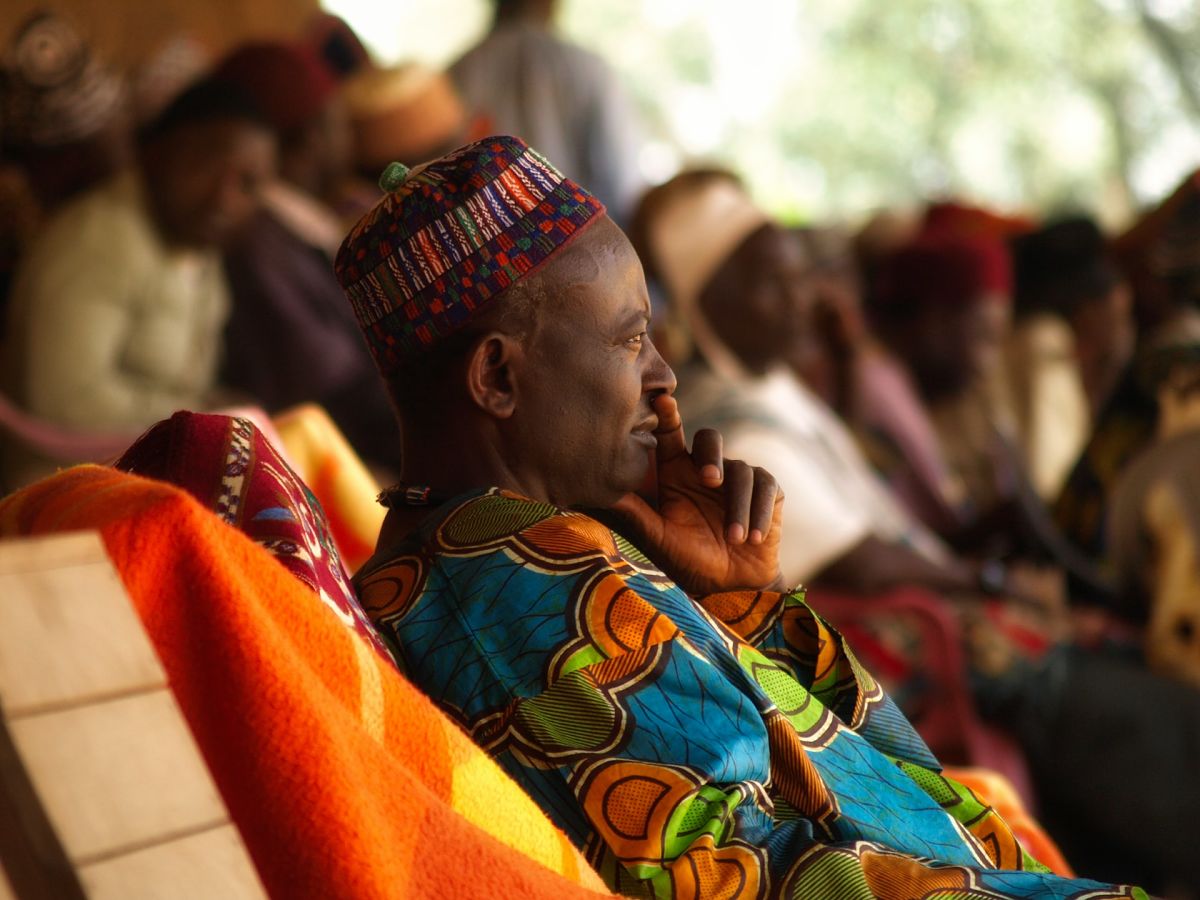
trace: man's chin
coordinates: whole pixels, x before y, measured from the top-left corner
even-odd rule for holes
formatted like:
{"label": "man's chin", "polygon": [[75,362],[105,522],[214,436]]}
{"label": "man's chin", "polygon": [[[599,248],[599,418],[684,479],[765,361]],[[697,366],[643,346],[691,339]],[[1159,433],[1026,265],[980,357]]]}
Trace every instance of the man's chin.
{"label": "man's chin", "polygon": [[636,493],[645,498],[652,498],[656,496],[657,490],[657,474],[654,451],[650,450],[646,455],[642,463],[631,477],[625,493]]}

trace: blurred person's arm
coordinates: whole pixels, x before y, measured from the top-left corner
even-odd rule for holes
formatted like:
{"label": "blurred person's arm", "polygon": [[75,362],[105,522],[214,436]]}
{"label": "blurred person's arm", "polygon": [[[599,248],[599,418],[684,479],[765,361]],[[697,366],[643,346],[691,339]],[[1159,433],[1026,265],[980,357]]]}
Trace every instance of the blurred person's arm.
{"label": "blurred person's arm", "polygon": [[902,544],[868,535],[821,570],[815,579],[818,583],[856,593],[873,594],[904,586],[921,586],[940,593],[974,593],[980,589],[980,572],[978,567],[954,557],[942,563],[933,561]]}

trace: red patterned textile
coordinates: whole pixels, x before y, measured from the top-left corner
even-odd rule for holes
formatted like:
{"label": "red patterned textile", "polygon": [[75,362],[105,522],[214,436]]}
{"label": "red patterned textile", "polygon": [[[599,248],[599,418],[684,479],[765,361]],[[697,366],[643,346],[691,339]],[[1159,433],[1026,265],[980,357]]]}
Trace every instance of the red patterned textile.
{"label": "red patterned textile", "polygon": [[134,443],[115,465],[118,469],[175,484],[184,489],[227,523],[243,532],[273,555],[291,574],[314,590],[347,626],[390,660],[390,655],[372,629],[355,596],[319,502],[254,425],[246,418],[181,411],[156,425]]}

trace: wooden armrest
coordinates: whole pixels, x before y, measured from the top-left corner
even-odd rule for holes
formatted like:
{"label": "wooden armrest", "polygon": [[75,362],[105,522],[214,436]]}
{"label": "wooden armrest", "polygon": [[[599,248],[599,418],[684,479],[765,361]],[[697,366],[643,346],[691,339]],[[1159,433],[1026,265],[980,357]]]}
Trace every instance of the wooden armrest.
{"label": "wooden armrest", "polygon": [[152,647],[96,532],[82,532],[45,538],[0,542],[0,861],[18,898],[219,897],[251,900],[266,894],[179,709]]}

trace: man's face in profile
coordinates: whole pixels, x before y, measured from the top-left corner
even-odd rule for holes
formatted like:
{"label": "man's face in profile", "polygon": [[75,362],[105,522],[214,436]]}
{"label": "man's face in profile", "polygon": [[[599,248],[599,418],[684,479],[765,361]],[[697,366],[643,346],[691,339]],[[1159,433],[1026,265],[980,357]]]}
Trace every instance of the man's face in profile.
{"label": "man's face in profile", "polygon": [[606,216],[594,224],[545,271],[545,293],[537,327],[529,338],[514,421],[515,452],[527,461],[533,461],[556,503],[566,506],[608,506],[643,483],[656,440],[651,433],[658,423],[650,402],[656,394],[675,389],[675,377],[648,337],[650,306],[641,265],[627,238]]}

